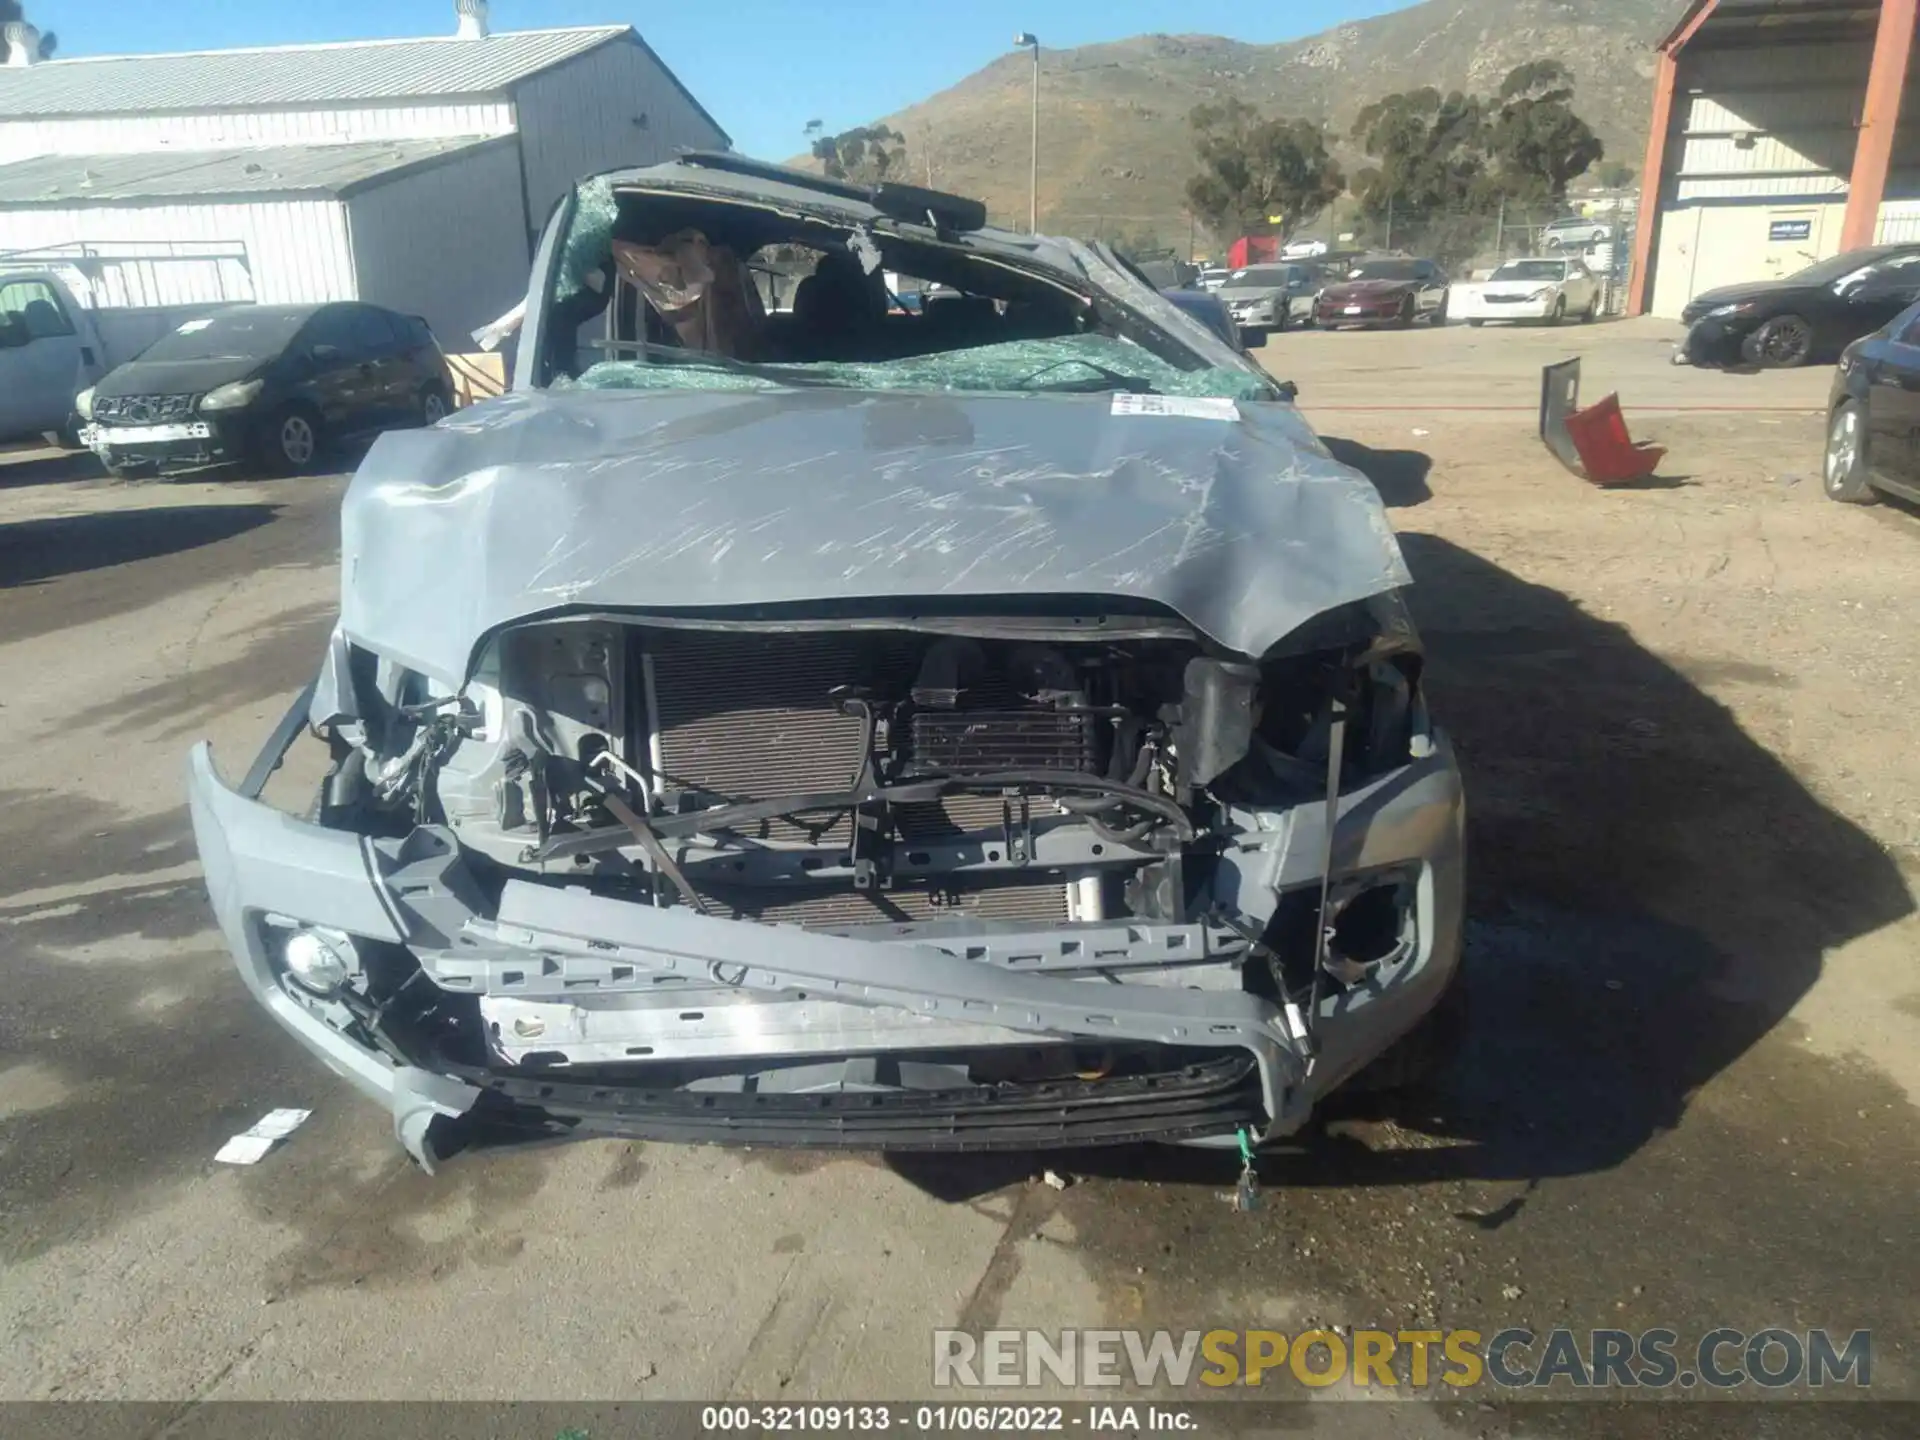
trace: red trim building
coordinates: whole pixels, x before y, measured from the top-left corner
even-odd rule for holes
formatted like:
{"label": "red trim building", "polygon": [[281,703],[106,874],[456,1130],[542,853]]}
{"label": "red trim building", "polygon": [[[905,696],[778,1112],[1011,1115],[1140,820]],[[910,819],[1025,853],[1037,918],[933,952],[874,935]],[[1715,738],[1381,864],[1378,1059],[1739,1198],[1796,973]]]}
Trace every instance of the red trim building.
{"label": "red trim building", "polygon": [[1628,306],[1629,313],[1676,314],[1691,296],[1716,285],[1774,278],[1834,253],[1883,240],[1920,240],[1920,125],[1901,126],[1902,104],[1919,0],[1695,0],[1659,47]]}

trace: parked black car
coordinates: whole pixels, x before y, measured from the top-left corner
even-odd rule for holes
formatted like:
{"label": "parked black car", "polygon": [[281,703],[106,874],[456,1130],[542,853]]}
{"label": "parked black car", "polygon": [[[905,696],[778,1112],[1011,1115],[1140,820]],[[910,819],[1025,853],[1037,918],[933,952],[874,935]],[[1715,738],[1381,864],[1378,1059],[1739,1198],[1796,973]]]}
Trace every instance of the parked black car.
{"label": "parked black car", "polygon": [[1848,345],[1839,357],[1830,393],[1828,438],[1823,468],[1824,487],[1829,498],[1846,503],[1872,504],[1882,491],[1920,502],[1920,304],[1915,304],[1880,329]]}
{"label": "parked black car", "polygon": [[1698,295],[1684,310],[1681,318],[1690,328],[1679,357],[1693,364],[1792,367],[1835,355],[1843,346],[1883,325],[1920,297],[1920,244],[1871,246],[1830,257],[1782,279],[1723,287]]}
{"label": "parked black car", "polygon": [[282,474],[311,469],[328,442],[403,425],[433,424],[452,408],[453,384],[447,364],[425,321],[368,304],[343,302],[318,305],[238,306],[186,322],[77,397],[85,441],[116,475],[152,474],[164,469],[242,460]]}

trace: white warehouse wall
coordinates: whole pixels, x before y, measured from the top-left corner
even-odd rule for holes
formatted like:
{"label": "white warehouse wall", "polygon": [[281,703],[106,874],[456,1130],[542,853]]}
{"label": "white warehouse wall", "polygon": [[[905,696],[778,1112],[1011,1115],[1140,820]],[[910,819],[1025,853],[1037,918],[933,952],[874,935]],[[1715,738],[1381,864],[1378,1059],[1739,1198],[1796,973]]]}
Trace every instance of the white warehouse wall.
{"label": "white warehouse wall", "polygon": [[166,205],[106,205],[59,208],[22,207],[0,208],[0,252],[33,249],[84,241],[110,245],[129,245],[141,242],[240,242],[246,246],[255,300],[264,304],[314,302],[354,298],[354,277],[344,205],[330,196]]}
{"label": "white warehouse wall", "polygon": [[681,150],[725,148],[724,136],[685,95],[671,75],[638,43],[615,39],[523,83],[516,92],[517,117],[524,157],[530,229],[538,233],[555,201],[583,176],[613,168],[662,162]]}
{"label": "white warehouse wall", "polygon": [[1659,196],[1650,313],[1674,319],[1694,296],[1722,285],[1775,279],[1837,251],[1854,150],[1856,113],[1864,91],[1872,46],[1856,41],[1682,51],[1664,184]]}
{"label": "white warehouse wall", "polygon": [[247,146],[334,143],[388,139],[502,135],[513,130],[513,106],[500,102],[395,104],[131,116],[99,116],[0,122],[0,165],[43,154],[120,154],[166,149],[201,149]]}
{"label": "white warehouse wall", "polygon": [[526,291],[530,269],[525,247],[518,156],[511,141],[485,147],[353,194],[346,202],[347,222],[359,299],[425,318],[449,353],[471,350],[471,331],[505,313]]}

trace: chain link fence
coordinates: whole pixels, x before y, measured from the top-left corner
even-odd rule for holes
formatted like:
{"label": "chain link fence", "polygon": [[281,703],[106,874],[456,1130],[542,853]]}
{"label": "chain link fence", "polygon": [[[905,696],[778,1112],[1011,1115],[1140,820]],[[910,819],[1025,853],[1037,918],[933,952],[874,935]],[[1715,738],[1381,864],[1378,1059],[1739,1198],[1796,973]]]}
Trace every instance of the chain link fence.
{"label": "chain link fence", "polygon": [[1490,210],[1449,210],[1416,215],[1388,214],[1359,221],[1353,228],[1354,245],[1433,259],[1455,280],[1481,279],[1504,261],[1531,256],[1579,258],[1603,283],[1602,312],[1617,314],[1625,309],[1639,197],[1630,195],[1609,195],[1550,209],[1497,205]]}

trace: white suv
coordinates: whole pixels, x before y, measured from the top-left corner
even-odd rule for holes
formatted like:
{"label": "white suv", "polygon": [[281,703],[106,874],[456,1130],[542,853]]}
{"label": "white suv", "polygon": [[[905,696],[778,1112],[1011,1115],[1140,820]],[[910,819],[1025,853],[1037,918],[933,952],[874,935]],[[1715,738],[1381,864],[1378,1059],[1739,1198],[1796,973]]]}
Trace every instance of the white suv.
{"label": "white suv", "polygon": [[1539,236],[1540,245],[1544,248],[1556,248],[1582,249],[1611,238],[1611,227],[1603,222],[1583,216],[1572,216],[1557,220],[1544,227]]}

